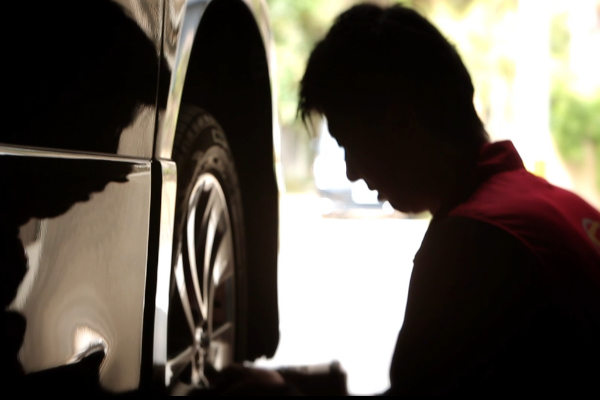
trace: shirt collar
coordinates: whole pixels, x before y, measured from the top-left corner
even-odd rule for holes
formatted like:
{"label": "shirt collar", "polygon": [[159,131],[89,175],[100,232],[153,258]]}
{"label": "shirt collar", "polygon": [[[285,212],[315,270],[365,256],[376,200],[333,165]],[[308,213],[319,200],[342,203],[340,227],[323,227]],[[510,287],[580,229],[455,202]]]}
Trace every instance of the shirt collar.
{"label": "shirt collar", "polygon": [[481,147],[474,171],[474,177],[477,186],[492,176],[496,174],[518,169],[524,169],[524,164],[519,154],[511,141],[506,140],[493,143],[486,143]]}
{"label": "shirt collar", "polygon": [[459,204],[466,201],[477,189],[480,185],[496,174],[525,168],[522,159],[511,141],[506,140],[492,143],[486,143],[481,146],[479,150],[479,154],[473,167],[469,175],[461,186],[451,200],[445,202],[435,214],[436,220],[446,215]]}

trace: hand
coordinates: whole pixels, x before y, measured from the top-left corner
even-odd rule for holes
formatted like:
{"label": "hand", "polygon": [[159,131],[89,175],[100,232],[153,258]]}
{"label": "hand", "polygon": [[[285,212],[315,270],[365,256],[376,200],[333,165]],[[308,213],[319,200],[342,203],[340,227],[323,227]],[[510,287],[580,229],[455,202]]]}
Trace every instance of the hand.
{"label": "hand", "polygon": [[237,364],[228,367],[219,372],[215,371],[206,374],[211,386],[215,387],[217,392],[227,395],[241,394],[246,395],[253,395],[283,394],[287,391],[285,379],[276,371],[271,370],[245,367]]}

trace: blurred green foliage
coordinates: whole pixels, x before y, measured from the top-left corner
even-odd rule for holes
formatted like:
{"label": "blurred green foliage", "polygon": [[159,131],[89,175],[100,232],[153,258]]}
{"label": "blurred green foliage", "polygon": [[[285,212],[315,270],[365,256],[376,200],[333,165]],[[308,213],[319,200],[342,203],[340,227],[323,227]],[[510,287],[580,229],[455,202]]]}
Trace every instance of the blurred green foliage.
{"label": "blurred green foliage", "polygon": [[568,162],[579,163],[584,161],[586,145],[591,145],[594,153],[596,172],[596,183],[598,188],[600,187],[600,90],[595,97],[587,98],[582,96],[573,91],[563,82],[557,81],[552,89],[551,112],[551,130],[560,153]]}
{"label": "blurred green foliage", "polygon": [[571,36],[567,25],[568,17],[568,12],[563,12],[554,16],[551,21],[551,27],[550,31],[551,39],[550,47],[552,56],[563,60],[568,58]]}
{"label": "blurred green foliage", "polygon": [[325,35],[337,13],[341,8],[338,1],[308,0],[267,0],[271,17],[274,36],[277,50],[279,108],[282,125],[295,125],[295,121],[298,95],[298,84],[303,74],[307,59],[316,42]]}
{"label": "blurred green foliage", "polygon": [[337,15],[356,1],[348,0],[267,0],[276,47],[278,106],[281,127],[282,141],[282,158],[284,165],[284,176],[287,190],[294,191],[310,190],[313,186],[313,178],[310,167],[314,158],[313,149],[311,145],[311,138],[301,121],[296,118],[299,84],[304,72],[309,55],[315,45],[326,33]]}
{"label": "blurred green foliage", "polygon": [[[414,8],[429,18],[445,33],[447,26],[440,26],[439,20],[452,19],[459,31],[455,37],[448,38],[455,43],[460,42],[459,50],[473,76],[474,82],[484,102],[488,97],[490,77],[497,74],[507,80],[513,80],[515,72],[514,62],[509,55],[491,49],[506,35],[506,27],[498,28],[499,24],[506,14],[516,9],[518,0],[370,0],[376,3],[387,5],[398,3]],[[303,74],[307,59],[314,46],[326,33],[337,15],[353,5],[362,2],[358,0],[267,0],[270,11],[274,36],[277,50],[279,110],[282,124],[286,126],[299,126],[296,115],[298,84]]]}
{"label": "blurred green foliage", "polygon": [[592,98],[587,99],[575,93],[563,84],[558,84],[553,88],[552,101],[551,125],[555,138],[564,157],[570,161],[579,162],[583,161],[583,143],[588,141],[600,146],[600,93]]}
{"label": "blurred green foliage", "polygon": [[[491,95],[499,78],[510,88],[515,76],[515,55],[510,40],[519,0],[370,0],[380,4],[400,3],[416,9],[428,18],[456,45],[472,76],[482,111],[486,114],[492,106]],[[277,52],[277,60],[279,111],[283,135],[292,136],[296,147],[303,147],[302,154],[310,166],[310,138],[296,115],[299,82],[302,78],[307,60],[314,46],[327,32],[336,16],[361,0],[268,0]],[[568,13],[559,13],[552,18],[550,30],[550,53],[554,61],[554,72],[552,77],[551,122],[552,135],[562,156],[571,164],[583,161],[585,144],[590,143],[594,146],[598,183],[600,189],[600,90],[595,98],[583,97],[572,90],[570,86],[569,55],[571,38],[567,23]]]}
{"label": "blurred green foliage", "polygon": [[600,190],[600,88],[594,94],[585,96],[574,91],[571,87],[572,76],[569,66],[569,60],[571,37],[568,27],[568,13],[564,12],[553,16],[551,23],[550,51],[555,65],[552,82],[551,97],[551,131],[559,152],[566,161],[573,164],[580,164],[585,161],[586,150],[591,147],[595,163],[596,173],[596,185]]}

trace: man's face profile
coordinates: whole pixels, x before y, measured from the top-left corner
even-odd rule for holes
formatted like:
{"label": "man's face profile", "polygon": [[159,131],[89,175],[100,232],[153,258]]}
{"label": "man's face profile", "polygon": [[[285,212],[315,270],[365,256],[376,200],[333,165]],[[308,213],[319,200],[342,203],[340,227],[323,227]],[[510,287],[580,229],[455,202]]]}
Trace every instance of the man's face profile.
{"label": "man's face profile", "polygon": [[352,182],[363,178],[371,190],[377,190],[381,200],[387,200],[397,210],[408,213],[418,213],[431,208],[431,201],[421,188],[427,180],[423,174],[427,174],[429,154],[423,135],[406,125],[398,123],[399,118],[374,117],[359,111],[336,111],[325,112],[330,133],[345,151],[347,177]]}

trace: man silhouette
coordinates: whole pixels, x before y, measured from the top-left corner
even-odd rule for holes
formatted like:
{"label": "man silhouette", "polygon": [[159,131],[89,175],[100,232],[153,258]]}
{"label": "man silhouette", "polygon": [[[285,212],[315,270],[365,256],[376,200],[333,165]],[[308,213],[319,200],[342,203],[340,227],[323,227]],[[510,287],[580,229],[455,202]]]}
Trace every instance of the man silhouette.
{"label": "man silhouette", "polygon": [[578,197],[528,173],[510,141],[491,143],[473,106],[473,87],[469,74],[456,51],[432,24],[413,10],[400,6],[384,8],[374,5],[358,5],[342,14],[311,54],[301,86],[299,111],[306,120],[314,111],[326,117],[332,135],[346,151],[347,174],[350,180],[362,179],[401,212],[430,211],[434,217],[414,262],[405,317],[392,363],[390,394],[471,394],[549,393],[598,390],[600,326],[600,251],[598,247],[600,213]]}
{"label": "man silhouette", "polygon": [[313,50],[301,83],[299,112],[306,121],[316,112],[326,118],[331,134],[345,150],[348,179],[363,179],[399,212],[431,211],[433,218],[414,263],[403,326],[399,335],[390,373],[390,395],[536,395],[598,392],[600,348],[600,213],[579,197],[527,172],[511,141],[491,143],[473,105],[473,87],[470,76],[455,49],[431,23],[411,9],[400,6],[386,8],[364,4],[352,8],[340,16],[324,39]]}

